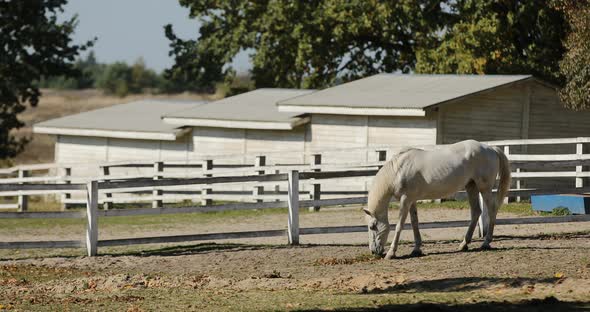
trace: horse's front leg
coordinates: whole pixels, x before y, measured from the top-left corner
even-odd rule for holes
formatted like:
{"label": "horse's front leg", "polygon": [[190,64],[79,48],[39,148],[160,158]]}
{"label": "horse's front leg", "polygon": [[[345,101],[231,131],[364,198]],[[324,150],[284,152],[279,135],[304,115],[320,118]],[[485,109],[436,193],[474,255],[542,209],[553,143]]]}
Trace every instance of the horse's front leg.
{"label": "horse's front leg", "polygon": [[410,215],[411,223],[413,231],[415,244],[414,248],[411,254],[411,256],[422,256],[423,254],[422,249],[421,251],[422,242],[421,235],[419,229],[419,221],[418,219],[416,203],[414,202],[410,207],[410,212],[409,210]]}
{"label": "horse's front leg", "polygon": [[395,230],[394,238],[390,248],[385,257],[385,259],[391,259],[394,257],[397,250],[402,229],[408,214],[409,209],[411,205],[410,201],[406,198],[408,197],[404,195],[400,199],[400,206],[399,219],[397,224]]}

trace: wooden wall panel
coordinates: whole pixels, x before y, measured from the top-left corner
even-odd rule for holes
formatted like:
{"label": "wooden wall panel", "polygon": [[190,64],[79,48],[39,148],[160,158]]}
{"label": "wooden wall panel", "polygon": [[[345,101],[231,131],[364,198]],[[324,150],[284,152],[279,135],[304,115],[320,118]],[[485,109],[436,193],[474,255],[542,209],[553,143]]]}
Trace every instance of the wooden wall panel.
{"label": "wooden wall panel", "polygon": [[292,131],[274,130],[260,130],[250,129],[246,130],[246,151],[249,155],[245,158],[247,163],[254,163],[256,154],[265,155],[267,158],[267,164],[302,164],[304,160],[305,143],[304,139],[305,135],[305,128],[301,127]]}
{"label": "wooden wall panel", "polygon": [[79,164],[88,163],[90,166],[75,166],[71,171],[72,176],[81,177],[93,176],[98,175],[98,168],[95,164],[107,161],[106,138],[71,136],[63,136],[61,135],[57,137],[56,144],[55,162],[60,163],[74,163]]}
{"label": "wooden wall panel", "polygon": [[555,90],[551,88],[538,83],[535,83],[531,89],[531,99],[529,129],[529,138],[550,138],[567,137],[590,136],[590,110],[576,112],[565,108],[560,101]]}
{"label": "wooden wall panel", "polygon": [[480,141],[515,139],[521,138],[522,133],[523,104],[527,97],[526,86],[523,84],[506,87],[501,87],[492,92],[488,92],[478,95],[471,96],[453,103],[444,104],[440,108],[442,123],[442,143],[446,144],[453,143],[467,139],[474,139]]}
{"label": "wooden wall panel", "polygon": [[[388,159],[401,148],[409,146],[428,146],[436,144],[436,115],[432,116],[420,117],[403,117],[369,116],[368,140],[368,147],[389,146],[387,150],[387,157]],[[369,161],[377,161],[377,154],[371,147],[368,152],[368,157]]]}
{"label": "wooden wall panel", "polygon": [[[207,155],[238,155],[242,154],[246,151],[245,136],[245,129],[239,129],[209,128],[203,127],[195,127],[193,130],[193,149],[189,158],[201,159],[203,157]],[[222,161],[225,163],[235,163],[239,164],[244,162],[244,156],[232,156],[228,157],[217,158],[217,160]]]}

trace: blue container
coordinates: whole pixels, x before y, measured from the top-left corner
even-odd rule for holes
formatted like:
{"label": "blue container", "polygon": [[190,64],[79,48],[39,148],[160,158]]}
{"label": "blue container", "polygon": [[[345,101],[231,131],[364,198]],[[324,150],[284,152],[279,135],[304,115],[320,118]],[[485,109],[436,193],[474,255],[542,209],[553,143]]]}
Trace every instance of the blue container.
{"label": "blue container", "polygon": [[552,212],[554,208],[567,208],[573,214],[590,214],[590,196],[586,195],[572,194],[558,194],[556,195],[531,195],[531,201],[533,210],[537,211]]}

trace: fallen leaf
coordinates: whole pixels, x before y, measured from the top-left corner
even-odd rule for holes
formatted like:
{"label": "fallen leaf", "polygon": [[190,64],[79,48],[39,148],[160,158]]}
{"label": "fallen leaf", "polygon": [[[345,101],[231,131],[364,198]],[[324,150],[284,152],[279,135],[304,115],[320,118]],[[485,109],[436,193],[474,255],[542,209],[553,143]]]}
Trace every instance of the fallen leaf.
{"label": "fallen leaf", "polygon": [[565,276],[564,273],[560,272],[556,272],[558,273],[555,273],[554,277],[557,278],[563,278]]}

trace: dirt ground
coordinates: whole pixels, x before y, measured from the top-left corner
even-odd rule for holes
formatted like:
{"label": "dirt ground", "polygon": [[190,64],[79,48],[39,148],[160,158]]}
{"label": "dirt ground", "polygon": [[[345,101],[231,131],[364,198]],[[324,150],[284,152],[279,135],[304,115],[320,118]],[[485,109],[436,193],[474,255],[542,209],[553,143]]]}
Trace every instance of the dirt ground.
{"label": "dirt ground", "polygon": [[[99,239],[180,235],[200,233],[212,233],[283,229],[287,229],[287,214],[285,209],[285,213],[266,213],[262,212],[252,215],[242,215],[205,219],[196,214],[150,216],[146,218],[132,217],[109,217],[117,220],[116,222],[102,223],[103,219],[99,219]],[[0,241],[70,240],[84,239],[85,231],[85,220],[77,220],[70,223],[51,226],[54,222],[48,218],[41,227],[36,224],[25,229],[15,230],[21,227],[16,220],[13,227],[0,227]],[[342,207],[338,208],[324,208],[318,213],[304,213],[300,215],[300,228],[326,226],[359,225],[365,224],[364,214],[359,207]],[[501,235],[532,235],[563,232],[575,232],[583,230],[590,230],[590,222],[574,223],[543,224],[535,225],[509,225],[499,226],[495,233]],[[344,233],[338,234],[300,236],[301,244],[367,244],[367,235],[363,233]],[[419,210],[419,222],[468,220],[470,211],[463,209],[441,209]],[[421,230],[422,238],[426,240],[440,240],[459,239],[465,234],[466,228],[448,228],[446,229],[435,229]],[[267,237],[230,240],[225,242],[256,244],[286,244],[287,237]],[[523,216],[513,213],[500,212],[497,218],[515,218]],[[402,234],[402,240],[413,240],[412,231],[405,230]],[[390,222],[396,222],[398,210],[393,209],[390,214]]]}
{"label": "dirt ground", "polygon": [[[498,226],[493,251],[482,251],[477,248],[482,241],[476,240],[469,252],[458,252],[459,238],[465,229],[423,230],[425,255],[421,257],[408,257],[412,247],[411,242],[405,241],[398,252],[399,258],[390,261],[374,258],[368,254],[365,232],[342,235],[303,236],[301,246],[291,247],[284,245],[284,238],[176,245],[147,245],[130,248],[100,249],[102,256],[91,258],[54,249],[51,254],[3,251],[0,255],[0,309],[39,310],[207,311],[296,310],[301,311],[324,310],[368,311],[379,310],[420,311],[476,311],[498,310],[509,311],[532,310],[537,311],[590,310],[590,222],[546,226]],[[286,218],[281,214],[268,214],[262,218],[218,221],[198,225],[198,232],[260,228],[276,228],[271,225]],[[302,226],[349,224],[359,224],[363,219],[353,211],[342,209],[302,215]],[[464,219],[469,211],[432,209],[419,213],[422,221],[441,219]],[[175,229],[154,228],[143,233],[131,228],[126,232],[135,236],[184,232],[183,225]],[[105,236],[114,236],[116,228],[112,228]],[[404,239],[411,240],[411,231],[406,231]],[[0,232],[0,241],[8,238]]]}

